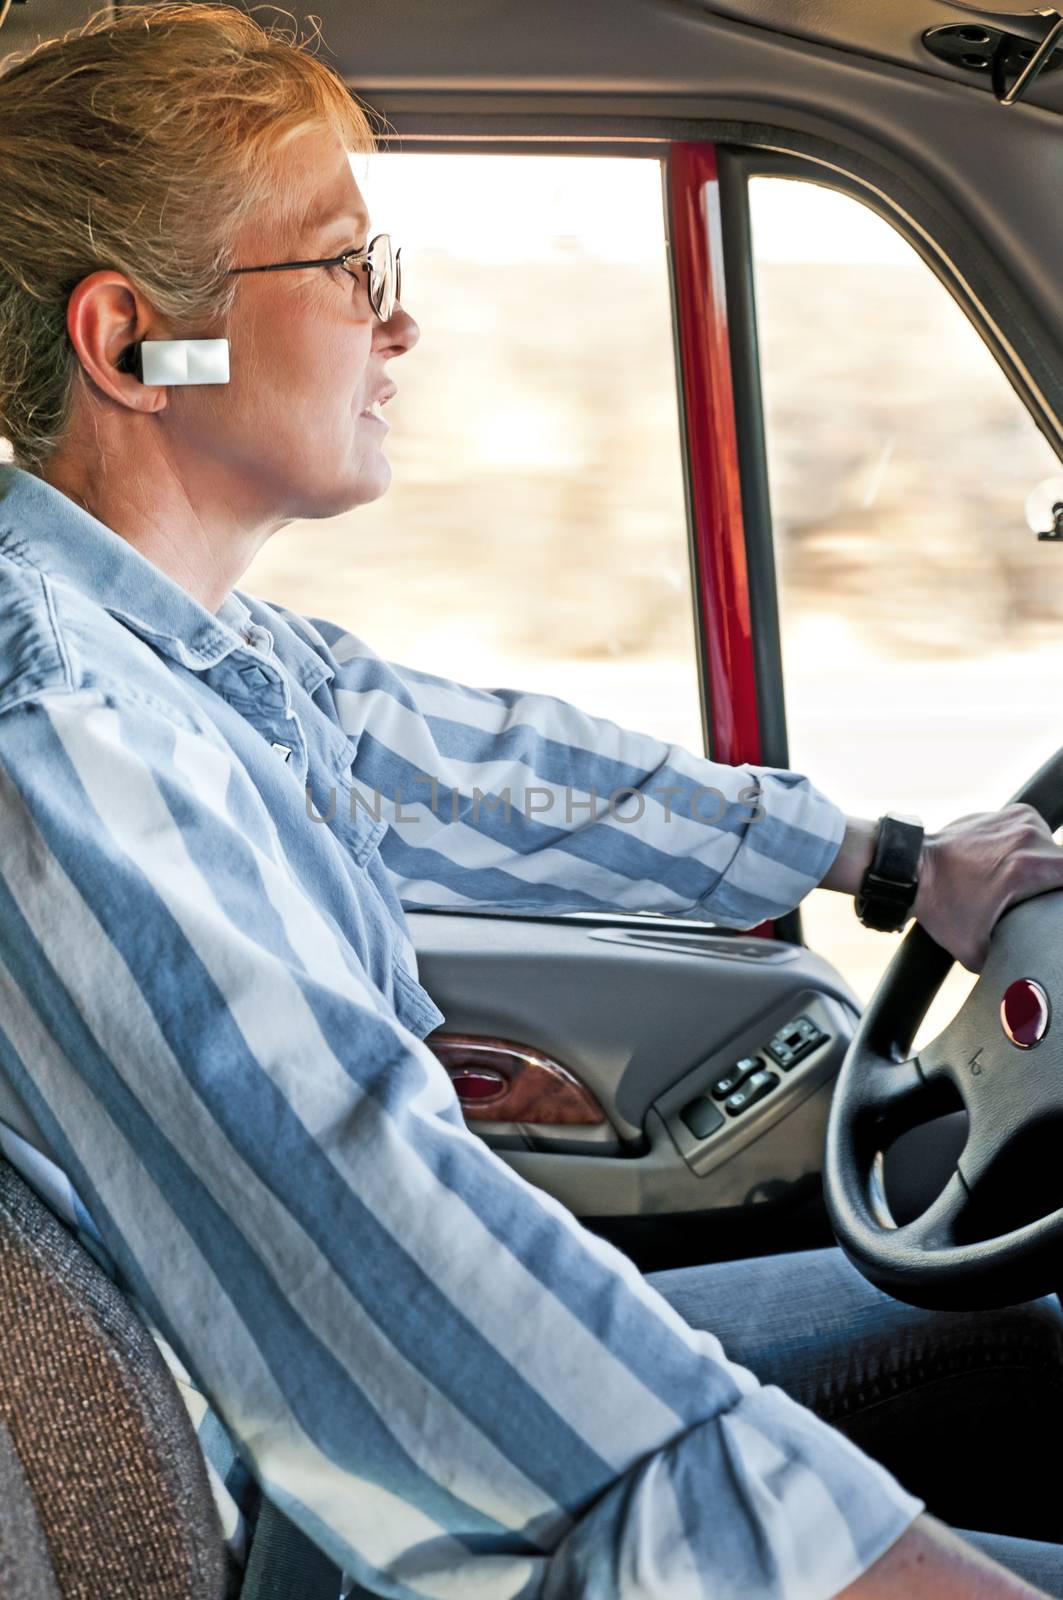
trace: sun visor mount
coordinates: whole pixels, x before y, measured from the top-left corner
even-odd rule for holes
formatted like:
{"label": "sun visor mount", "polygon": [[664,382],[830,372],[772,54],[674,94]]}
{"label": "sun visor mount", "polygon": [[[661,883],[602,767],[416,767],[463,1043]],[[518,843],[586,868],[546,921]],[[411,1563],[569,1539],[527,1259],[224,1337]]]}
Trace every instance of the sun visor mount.
{"label": "sun visor mount", "polygon": [[923,35],[924,46],[938,58],[970,71],[989,74],[996,99],[1003,105],[1019,104],[1039,75],[1063,65],[1063,14],[1057,5],[1030,5],[1027,0],[993,0],[987,5],[976,4],[976,0],[944,0],[950,7],[985,18],[1019,17],[1045,19],[1049,26],[1040,41],[1034,41],[982,24],[953,25],[928,29]]}

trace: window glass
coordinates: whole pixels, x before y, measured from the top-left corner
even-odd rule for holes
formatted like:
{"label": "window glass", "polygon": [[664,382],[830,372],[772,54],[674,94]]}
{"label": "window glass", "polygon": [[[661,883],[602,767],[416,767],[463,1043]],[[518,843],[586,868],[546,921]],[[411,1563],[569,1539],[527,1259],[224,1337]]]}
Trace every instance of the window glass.
{"label": "window glass", "polygon": [[389,153],[355,164],[377,231],[387,230],[402,247],[403,302],[421,325],[420,343],[388,368],[400,390],[387,407],[392,486],[378,502],[326,521],[290,524],[270,540],[242,581],[254,593],[346,625],[388,659],[477,685],[516,687],[553,693],[621,724],[702,750],[662,198],[660,164],[643,159]]}
{"label": "window glass", "polygon": [[[758,313],[791,758],[848,811],[874,818],[887,808],[918,813],[931,828],[971,811],[997,807],[1060,742],[1057,676],[1063,607],[1063,546],[1037,542],[1023,514],[1032,489],[1061,474],[1058,462],[972,325],[936,277],[898,233],[859,202],[811,183],[763,178],[750,184]],[[835,962],[865,999],[897,942],[859,927],[848,899],[819,890],[805,905],[807,942]]]}

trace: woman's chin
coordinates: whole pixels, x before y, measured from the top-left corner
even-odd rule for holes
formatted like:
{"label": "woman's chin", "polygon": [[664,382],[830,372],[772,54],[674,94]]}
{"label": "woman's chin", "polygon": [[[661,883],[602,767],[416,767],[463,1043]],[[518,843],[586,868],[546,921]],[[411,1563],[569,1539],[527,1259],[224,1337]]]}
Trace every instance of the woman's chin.
{"label": "woman's chin", "polygon": [[358,504],[366,504],[381,497],[389,488],[392,478],[392,470],[389,462],[380,450],[372,463],[364,463],[357,480]]}
{"label": "woman's chin", "polygon": [[289,512],[290,517],[306,520],[318,520],[340,515],[379,499],[389,488],[391,481],[391,466],[382,455],[372,463],[361,462],[354,473],[338,473],[331,483],[322,483],[298,496],[299,509]]}

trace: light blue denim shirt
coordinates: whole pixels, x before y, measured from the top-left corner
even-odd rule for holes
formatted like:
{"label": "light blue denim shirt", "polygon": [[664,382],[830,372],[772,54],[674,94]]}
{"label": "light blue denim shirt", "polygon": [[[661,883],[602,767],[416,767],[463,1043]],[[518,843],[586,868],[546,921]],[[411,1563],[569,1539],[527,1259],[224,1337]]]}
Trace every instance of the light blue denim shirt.
{"label": "light blue denim shirt", "polygon": [[517,1175],[467,1129],[447,1073],[421,1040],[444,1017],[419,983],[404,907],[687,910],[743,927],[793,907],[831,865],[843,831],[842,815],[799,774],[728,768],[536,693],[471,687],[390,664],[344,630],[233,591],[213,615],[112,531],[41,480],[7,467],[0,478],[0,1070],[39,1146],[66,1175],[126,1286],[200,1385],[262,1487],[359,1583],[384,1596],[471,1600],[834,1595],[902,1533],[922,1506],[835,1431],[728,1359],[713,1335],[691,1330],[623,1256]]}

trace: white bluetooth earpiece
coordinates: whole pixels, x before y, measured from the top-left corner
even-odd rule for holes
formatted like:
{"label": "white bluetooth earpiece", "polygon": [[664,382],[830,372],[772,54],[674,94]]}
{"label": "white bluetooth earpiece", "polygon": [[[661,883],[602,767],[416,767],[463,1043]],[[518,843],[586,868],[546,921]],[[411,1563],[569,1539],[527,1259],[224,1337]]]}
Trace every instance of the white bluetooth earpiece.
{"label": "white bluetooth earpiece", "polygon": [[229,382],[229,343],[227,338],[211,339],[161,340],[144,340],[129,349],[123,361],[124,370],[132,371],[144,384],[161,386],[207,384],[224,384]]}

